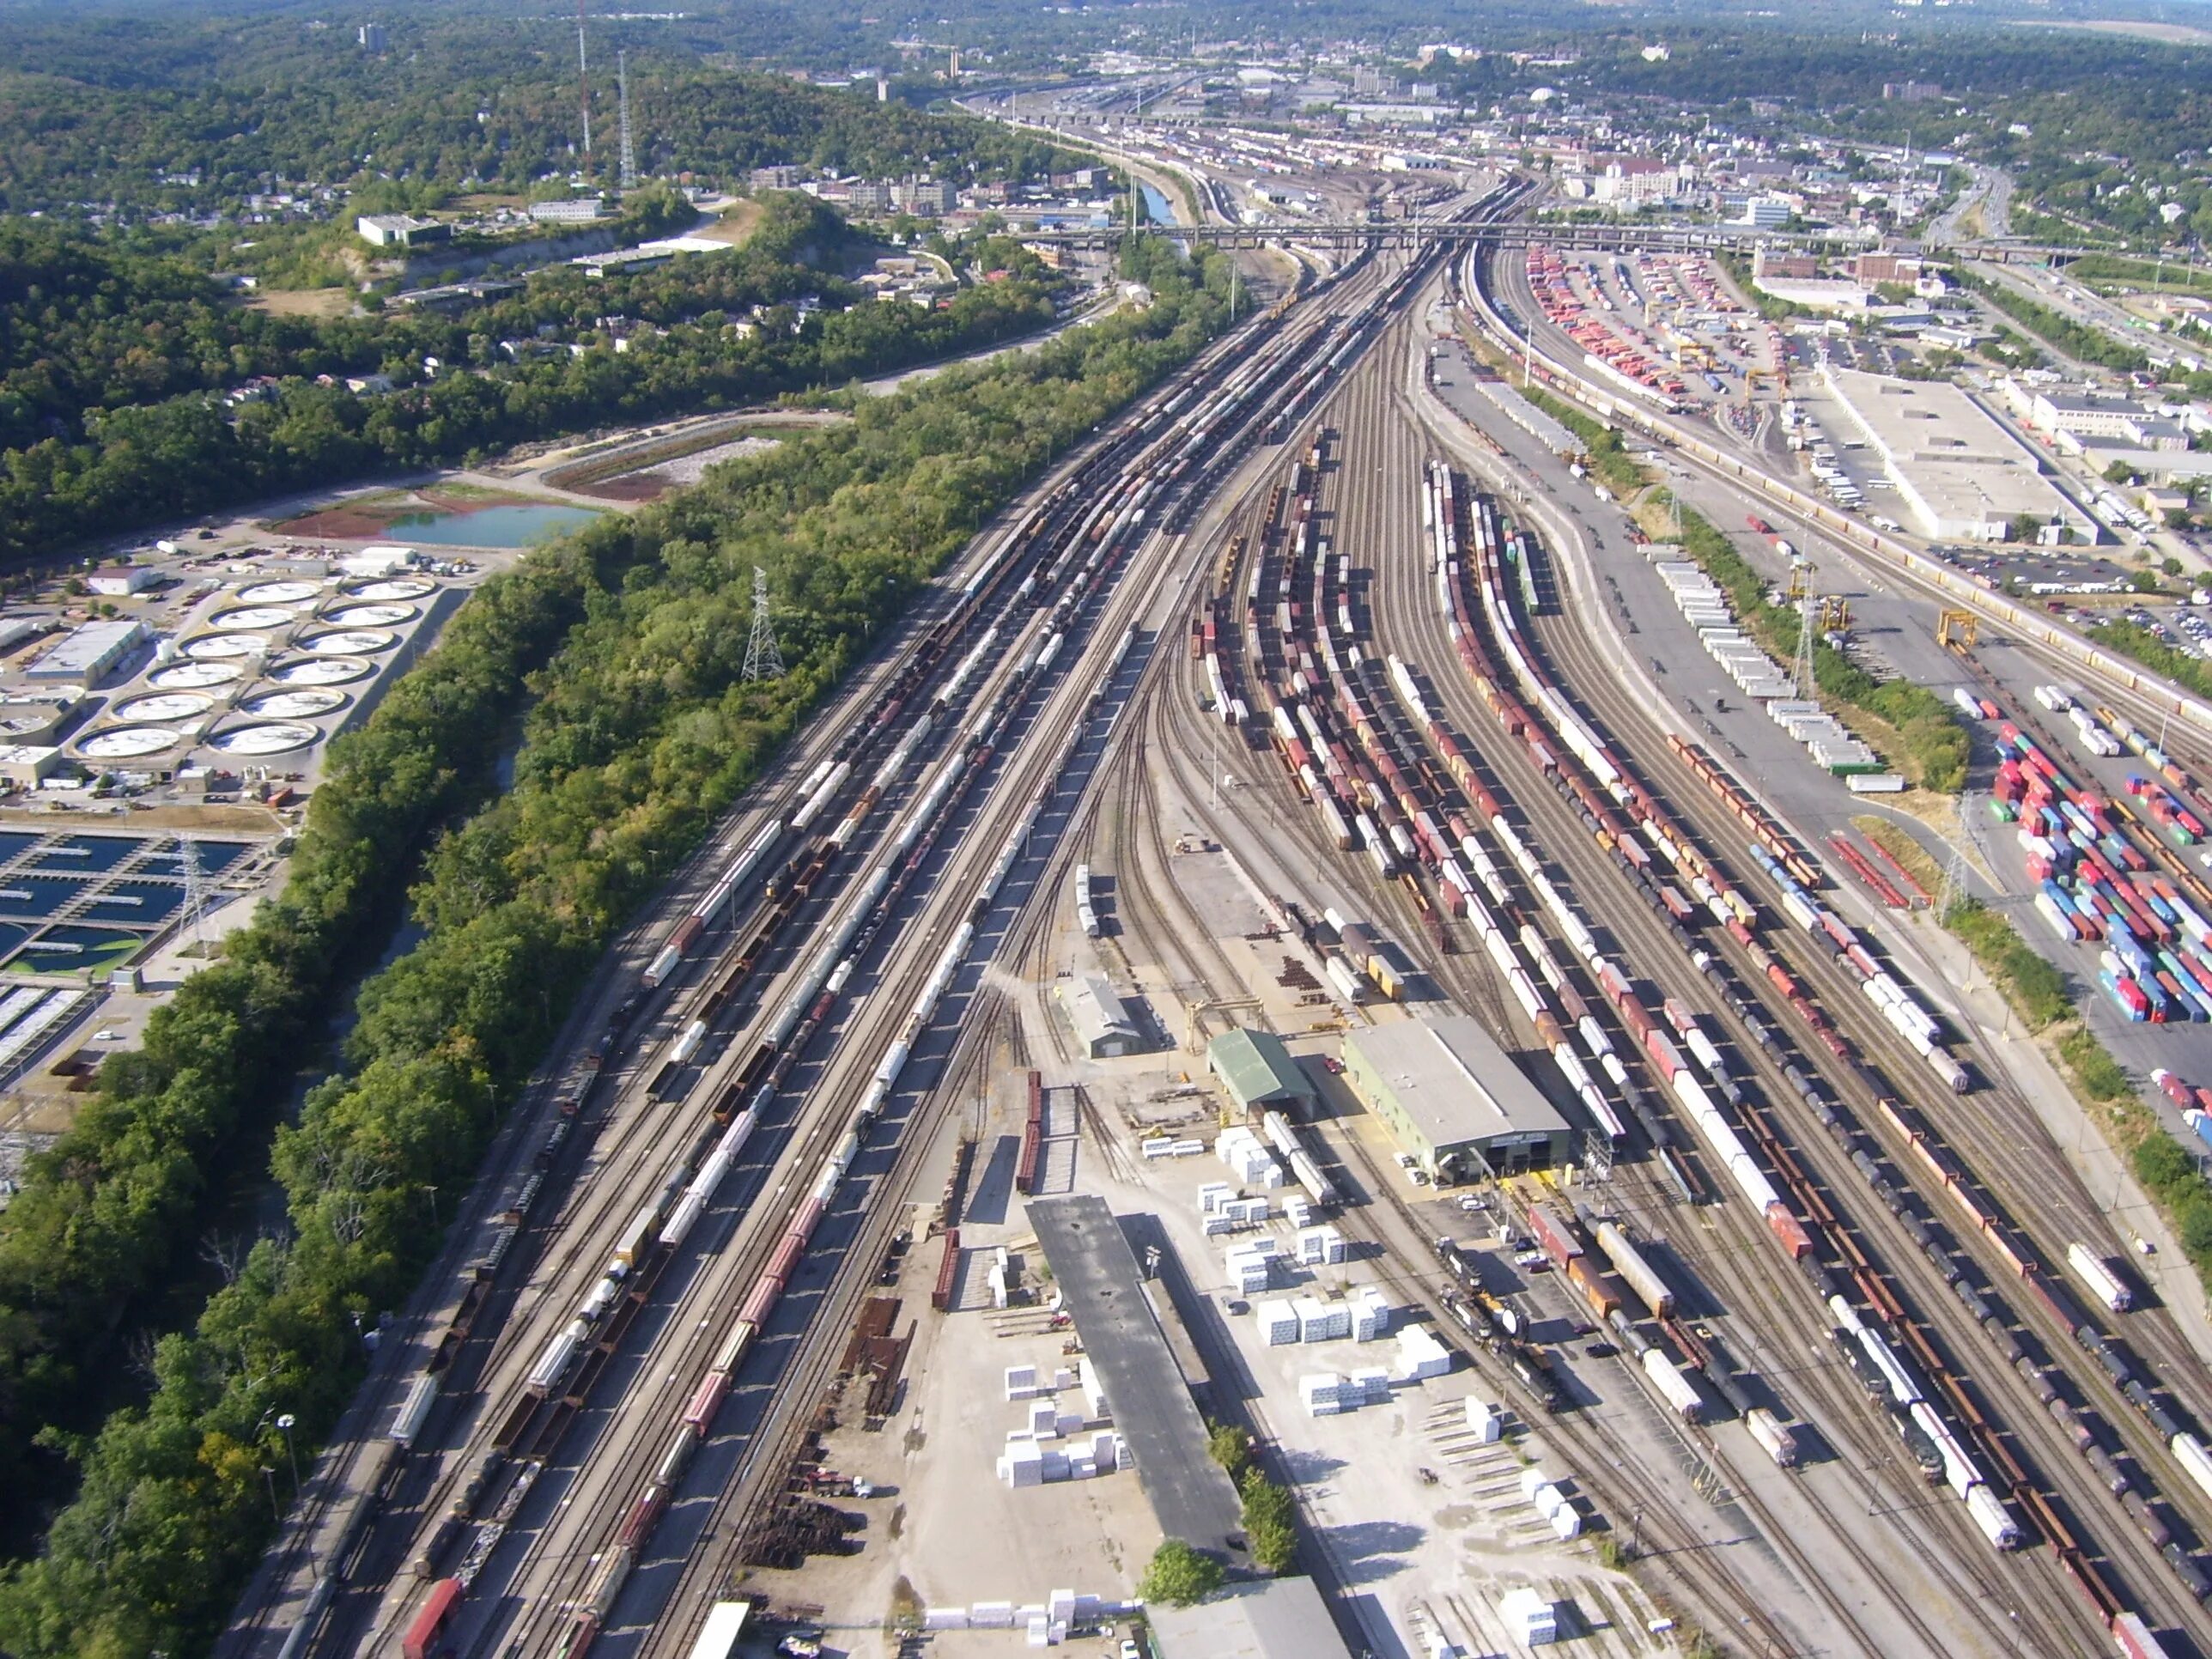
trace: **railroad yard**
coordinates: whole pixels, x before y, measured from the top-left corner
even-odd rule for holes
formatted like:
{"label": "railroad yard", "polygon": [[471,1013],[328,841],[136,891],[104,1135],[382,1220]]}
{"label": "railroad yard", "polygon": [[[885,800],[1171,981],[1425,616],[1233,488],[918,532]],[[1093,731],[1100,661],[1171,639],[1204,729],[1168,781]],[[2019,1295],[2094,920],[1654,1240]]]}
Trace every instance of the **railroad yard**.
{"label": "railroad yard", "polygon": [[[1942,888],[1983,898],[2067,974],[2168,1124],[2195,1146],[2212,1085],[2212,895],[2196,851],[2212,817],[2212,732],[2079,642],[1826,500],[1748,472],[1780,458],[1788,354],[1704,253],[1604,254],[1496,234],[1532,206],[1527,180],[1472,171],[1403,229],[1339,256],[1297,248],[1304,280],[1109,425],[984,530],[612,953],[453,1223],[445,1267],[383,1331],[374,1370],[218,1650],[241,1659],[320,1653],[689,1655],[743,1623],[740,1652],[995,1655],[1065,1642],[1108,1652],[1202,1653],[1139,1589],[1157,1547],[1182,1537],[1256,1584],[1259,1531],[1208,1442],[1224,1431],[1297,1506],[1297,1558],[1347,1653],[2008,1655],[2212,1651],[2212,1328],[2183,1254],[1930,910]],[[1868,761],[1740,630],[1710,580],[1588,477],[1565,432],[1483,364],[1514,361],[1621,428],[1765,577],[1784,582],[1800,550],[1854,606],[1860,659],[1939,690],[1968,725],[1972,781],[1949,816]],[[193,642],[263,629],[316,662],[393,644],[321,647],[324,594],[226,594],[177,663],[226,662]],[[1946,613],[1978,621],[1963,647],[1934,642]]]}

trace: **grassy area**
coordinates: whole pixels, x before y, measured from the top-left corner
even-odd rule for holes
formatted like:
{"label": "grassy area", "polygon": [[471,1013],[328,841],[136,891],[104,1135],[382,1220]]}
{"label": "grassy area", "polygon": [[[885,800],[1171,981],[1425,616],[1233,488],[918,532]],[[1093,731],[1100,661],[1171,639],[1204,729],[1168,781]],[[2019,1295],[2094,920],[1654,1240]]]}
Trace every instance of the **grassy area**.
{"label": "grassy area", "polygon": [[2030,1030],[2040,1035],[2081,1105],[2114,1152],[2122,1157],[2172,1225],[2201,1284],[2212,1291],[2212,1190],[2191,1152],[2161,1127],[2156,1115],[2138,1098],[2134,1081],[2091,1029],[2074,1018],[2075,1005],[2063,975],[2033,949],[2008,920],[1975,900],[1953,905],[1943,922],[1969,949]]}
{"label": "grassy area", "polygon": [[2191,293],[2212,296],[2212,269],[2201,269],[2185,262],[2163,262],[2100,253],[2081,257],[2063,268],[2063,275],[2098,293],[2110,295],[2121,292]]}
{"label": "grassy area", "polygon": [[[1891,765],[1910,782],[1946,794],[1964,784],[1969,742],[1951,706],[1931,690],[1902,679],[1878,681],[1832,647],[1819,642],[1814,648],[1814,685],[1823,704],[1865,740],[1887,755]],[[1684,506],[1679,512],[1685,556],[1700,566],[1727,594],[1743,627],[1772,658],[1786,663],[1796,657],[1802,619],[1793,608],[1768,602],[1768,582],[1704,516]],[[1647,533],[1671,535],[1672,494],[1662,489],[1647,500],[1642,514]]]}
{"label": "grassy area", "polygon": [[1626,453],[1619,432],[1538,386],[1523,383],[1518,388],[1529,401],[1576,435],[1584,447],[1587,467],[1622,502],[1632,502],[1651,483],[1651,476]]}
{"label": "grassy area", "polygon": [[2119,653],[2165,677],[2199,697],[2212,699],[2212,665],[2161,642],[2148,630],[2132,623],[2116,622],[2100,624],[2087,630],[2090,641]]}
{"label": "grassy area", "polygon": [[1875,814],[1859,814],[1850,820],[1853,826],[1891,858],[1931,896],[1938,894],[1942,884],[1942,873],[1913,836],[1890,821]]}

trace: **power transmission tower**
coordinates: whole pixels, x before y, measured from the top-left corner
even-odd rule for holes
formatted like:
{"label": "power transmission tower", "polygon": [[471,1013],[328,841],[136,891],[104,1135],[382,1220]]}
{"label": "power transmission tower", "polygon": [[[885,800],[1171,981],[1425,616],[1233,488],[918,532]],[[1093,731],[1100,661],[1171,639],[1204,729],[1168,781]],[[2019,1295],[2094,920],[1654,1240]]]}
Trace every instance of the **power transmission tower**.
{"label": "power transmission tower", "polygon": [[636,184],[636,173],[626,72],[626,51],[617,52],[619,155],[619,182],[624,191],[634,189]]}
{"label": "power transmission tower", "polygon": [[582,155],[588,161],[592,146],[588,70],[586,44],[586,0],[577,0],[577,36],[580,76],[580,104],[582,123]]}
{"label": "power transmission tower", "polygon": [[770,615],[767,574],[763,568],[755,566],[753,574],[751,623],[742,678],[747,681],[778,678],[785,672]]}
{"label": "power transmission tower", "polygon": [[1935,914],[1939,921],[1948,914],[1955,904],[1971,896],[1967,884],[1967,867],[1964,838],[1976,804],[1973,792],[1962,793],[1959,803],[1960,833],[1959,838],[1949,841],[1940,890],[1936,901]]}
{"label": "power transmission tower", "polygon": [[185,921],[200,953],[204,954],[204,944],[202,929],[205,907],[205,896],[196,839],[188,835],[179,837],[180,861],[185,887]]}
{"label": "power transmission tower", "polygon": [[1814,589],[1812,562],[1802,555],[1792,555],[1786,599],[1799,611],[1800,630],[1792,671],[1793,693],[1798,699],[1812,696],[1816,684],[1814,672],[1815,609],[1818,602]]}

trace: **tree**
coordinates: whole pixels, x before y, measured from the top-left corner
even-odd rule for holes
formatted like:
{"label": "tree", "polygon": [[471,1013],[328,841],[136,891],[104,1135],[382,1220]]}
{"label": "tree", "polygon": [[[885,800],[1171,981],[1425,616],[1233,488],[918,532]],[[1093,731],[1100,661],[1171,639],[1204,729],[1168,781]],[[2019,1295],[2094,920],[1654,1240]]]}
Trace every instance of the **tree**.
{"label": "tree", "polygon": [[1287,1570],[1296,1557],[1297,1541],[1294,1501],[1287,1488],[1269,1481],[1257,1467],[1248,1469],[1241,1484],[1243,1522],[1249,1547],[1254,1560],[1271,1573],[1280,1573]]}
{"label": "tree", "polygon": [[1244,1431],[1232,1425],[1217,1422],[1210,1425],[1208,1432],[1208,1450],[1212,1459],[1226,1470],[1233,1480],[1241,1479],[1250,1461],[1249,1438]]}
{"label": "tree", "polygon": [[2116,459],[2108,465],[2102,475],[2106,482],[2124,486],[2132,482],[2134,476],[2132,470],[2125,460]]}
{"label": "tree", "polygon": [[1220,1587],[1226,1575],[1221,1564],[1183,1540],[1169,1538],[1158,1547],[1138,1586],[1139,1598],[1146,1602],[1185,1607],[1194,1604]]}
{"label": "tree", "polygon": [[2023,511],[2014,517],[2008,527],[2009,539],[2033,544],[2042,528],[2044,521],[2033,513]]}

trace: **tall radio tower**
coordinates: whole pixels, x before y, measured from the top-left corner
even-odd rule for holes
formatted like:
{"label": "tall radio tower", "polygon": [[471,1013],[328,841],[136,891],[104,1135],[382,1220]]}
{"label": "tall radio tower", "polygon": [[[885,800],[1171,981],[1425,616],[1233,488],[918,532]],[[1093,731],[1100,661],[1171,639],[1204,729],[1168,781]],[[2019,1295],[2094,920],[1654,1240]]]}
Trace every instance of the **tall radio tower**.
{"label": "tall radio tower", "polygon": [[626,52],[618,50],[617,58],[619,161],[619,183],[625,191],[635,187],[636,174],[626,73]]}
{"label": "tall radio tower", "polygon": [[591,116],[586,37],[586,0],[577,0],[577,36],[580,74],[580,100],[582,125],[582,155],[587,161],[591,152]]}

